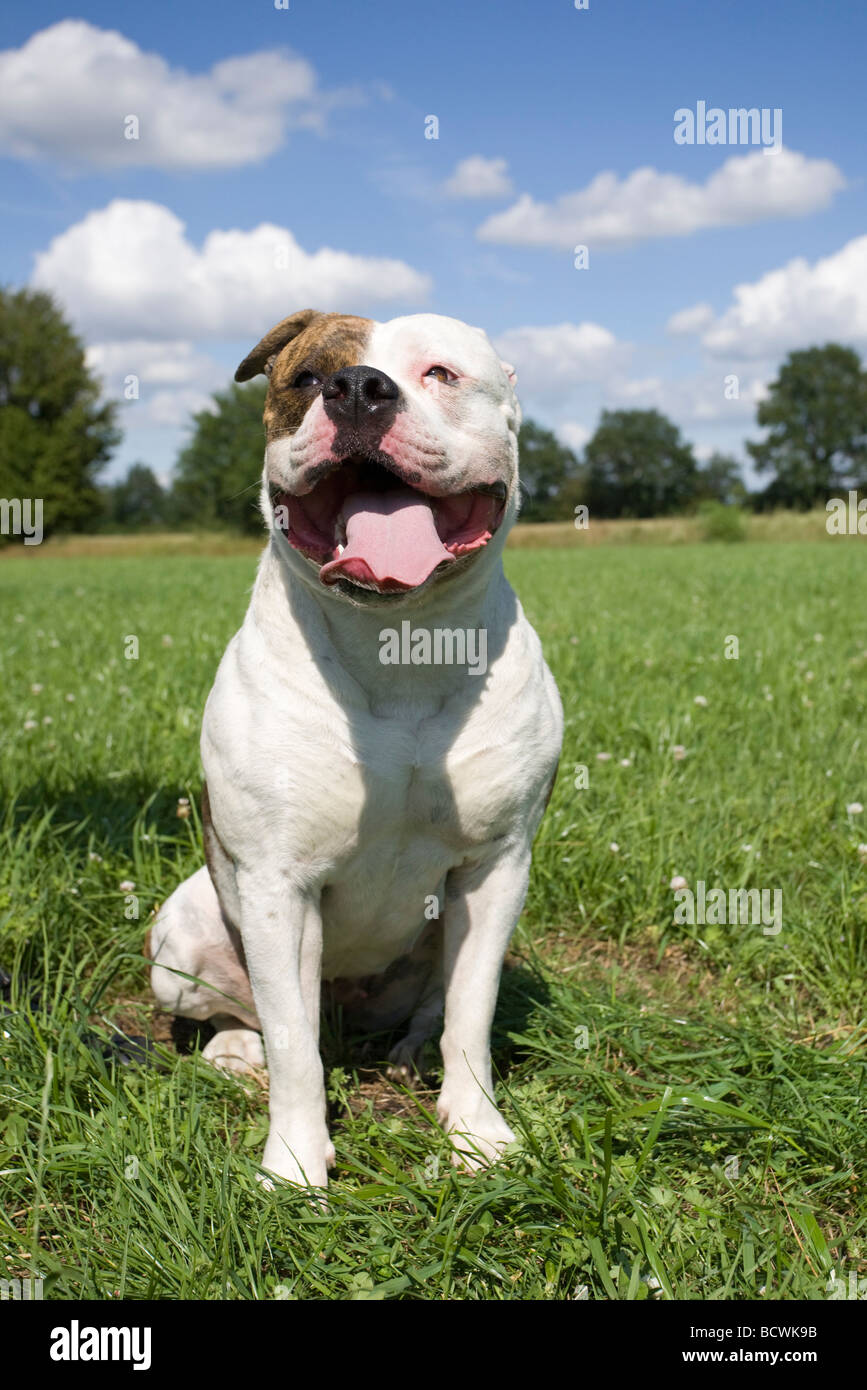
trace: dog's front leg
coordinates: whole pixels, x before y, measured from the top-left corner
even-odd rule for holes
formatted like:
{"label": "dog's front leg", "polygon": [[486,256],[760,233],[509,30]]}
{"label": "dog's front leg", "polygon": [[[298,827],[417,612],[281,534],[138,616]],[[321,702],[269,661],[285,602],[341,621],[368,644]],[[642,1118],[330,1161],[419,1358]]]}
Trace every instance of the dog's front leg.
{"label": "dog's front leg", "polygon": [[323,1067],[319,1051],[319,1008],[322,926],[319,906],[278,875],[264,875],[261,866],[248,874],[238,870],[237,883],[241,909],[241,932],[254,1001],[264,1037],[269,1076],[270,1127],[262,1167],[282,1178],[301,1185],[326,1186],[328,1165],[334,1162],[334,1150],[327,1131]]}
{"label": "dog's front leg", "polygon": [[456,1161],[476,1169],[496,1159],[514,1136],[494,1103],[490,1048],[490,1035],[504,956],[524,903],[529,875],[530,846],[513,844],[494,861],[475,868],[451,871],[446,884],[445,937],[445,1021],[441,1044],[445,1075],[437,1109],[438,1116],[456,1145]]}

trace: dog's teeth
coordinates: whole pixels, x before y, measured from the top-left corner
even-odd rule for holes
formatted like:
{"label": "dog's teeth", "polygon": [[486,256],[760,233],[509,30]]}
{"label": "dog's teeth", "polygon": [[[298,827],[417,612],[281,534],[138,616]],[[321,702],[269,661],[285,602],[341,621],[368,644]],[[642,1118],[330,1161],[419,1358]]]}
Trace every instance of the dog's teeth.
{"label": "dog's teeth", "polygon": [[345,547],[343,544],[337,544],[337,553],[339,557],[344,551]]}

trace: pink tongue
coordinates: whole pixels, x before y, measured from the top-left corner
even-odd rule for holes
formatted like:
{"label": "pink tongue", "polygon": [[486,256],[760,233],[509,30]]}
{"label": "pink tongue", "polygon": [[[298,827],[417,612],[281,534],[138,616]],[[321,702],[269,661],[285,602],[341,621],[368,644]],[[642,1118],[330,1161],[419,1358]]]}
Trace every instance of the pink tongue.
{"label": "pink tongue", "polygon": [[343,578],[384,588],[413,588],[423,583],[440,563],[456,558],[443,545],[437,533],[430,503],[406,488],[393,491],[351,495],[344,504],[347,540],[343,554],[321,567],[320,576],[321,581],[329,585]]}

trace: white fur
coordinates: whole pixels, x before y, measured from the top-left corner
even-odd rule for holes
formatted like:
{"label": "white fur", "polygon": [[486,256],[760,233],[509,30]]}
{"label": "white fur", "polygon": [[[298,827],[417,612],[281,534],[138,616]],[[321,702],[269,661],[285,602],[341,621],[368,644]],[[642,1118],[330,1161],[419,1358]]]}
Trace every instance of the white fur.
{"label": "white fur", "polygon": [[[562,735],[562,705],[538,642],[502,572],[501,549],[516,509],[518,411],[509,378],[483,333],[453,321],[425,315],[374,326],[366,360],[395,378],[411,405],[403,426],[437,440],[450,488],[502,476],[510,488],[507,520],[492,541],[446,582],[437,575],[397,605],[361,606],[319,583],[316,568],[272,528],[245,621],[224,655],[204,713],[202,754],[215,830],[235,867],[218,883],[225,912],[239,925],[269,1068],[271,1125],[263,1160],[266,1170],[292,1181],[323,1185],[333,1152],[326,1126],[324,1083],[318,1043],[320,980],[379,973],[414,945],[437,898],[442,926],[445,988],[444,1080],[437,1113],[469,1166],[491,1161],[513,1136],[494,1105],[489,1038],[503,958],[524,902],[533,839],[556,767]],[[418,626],[487,629],[488,671],[481,679],[456,666],[387,666],[379,664],[380,631],[408,617]],[[420,384],[419,368],[444,359],[465,369],[471,384],[463,391]],[[217,1039],[214,1053],[236,1053],[244,1038]],[[162,913],[180,917],[185,884]],[[291,442],[283,439],[279,467],[289,467]]]}

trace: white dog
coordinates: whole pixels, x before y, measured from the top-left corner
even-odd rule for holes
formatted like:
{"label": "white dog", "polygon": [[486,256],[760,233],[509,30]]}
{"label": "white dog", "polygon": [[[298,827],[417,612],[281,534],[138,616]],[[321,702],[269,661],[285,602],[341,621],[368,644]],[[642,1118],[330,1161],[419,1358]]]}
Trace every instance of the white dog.
{"label": "white dog", "polygon": [[390,1055],[396,1067],[408,1069],[445,1008],[441,1048],[445,1072],[437,1111],[464,1165],[487,1164],[514,1138],[493,1101],[490,1031],[503,959],[524,902],[534,837],[555,777],[562,735],[562,705],[537,639],[503,573],[500,552],[518,509],[517,435],[520,419],[511,367],[501,362],[483,332],[450,318],[421,314],[384,323],[306,309],[275,326],[238,368],[237,380],[268,374],[265,465],[261,504],[271,532],[245,620],[223,657],[204,714],[201,749],[206,779],[203,814],[207,864],[177,889],[164,906],[152,931],[153,988],[163,1009],[215,1024],[204,1056],[225,1066],[270,1068],[270,1127],[262,1166],[290,1182],[324,1185],[335,1154],[329,1137],[319,1038],[320,988],[330,988],[353,1025],[375,1031],[409,1019],[407,1037]]}

